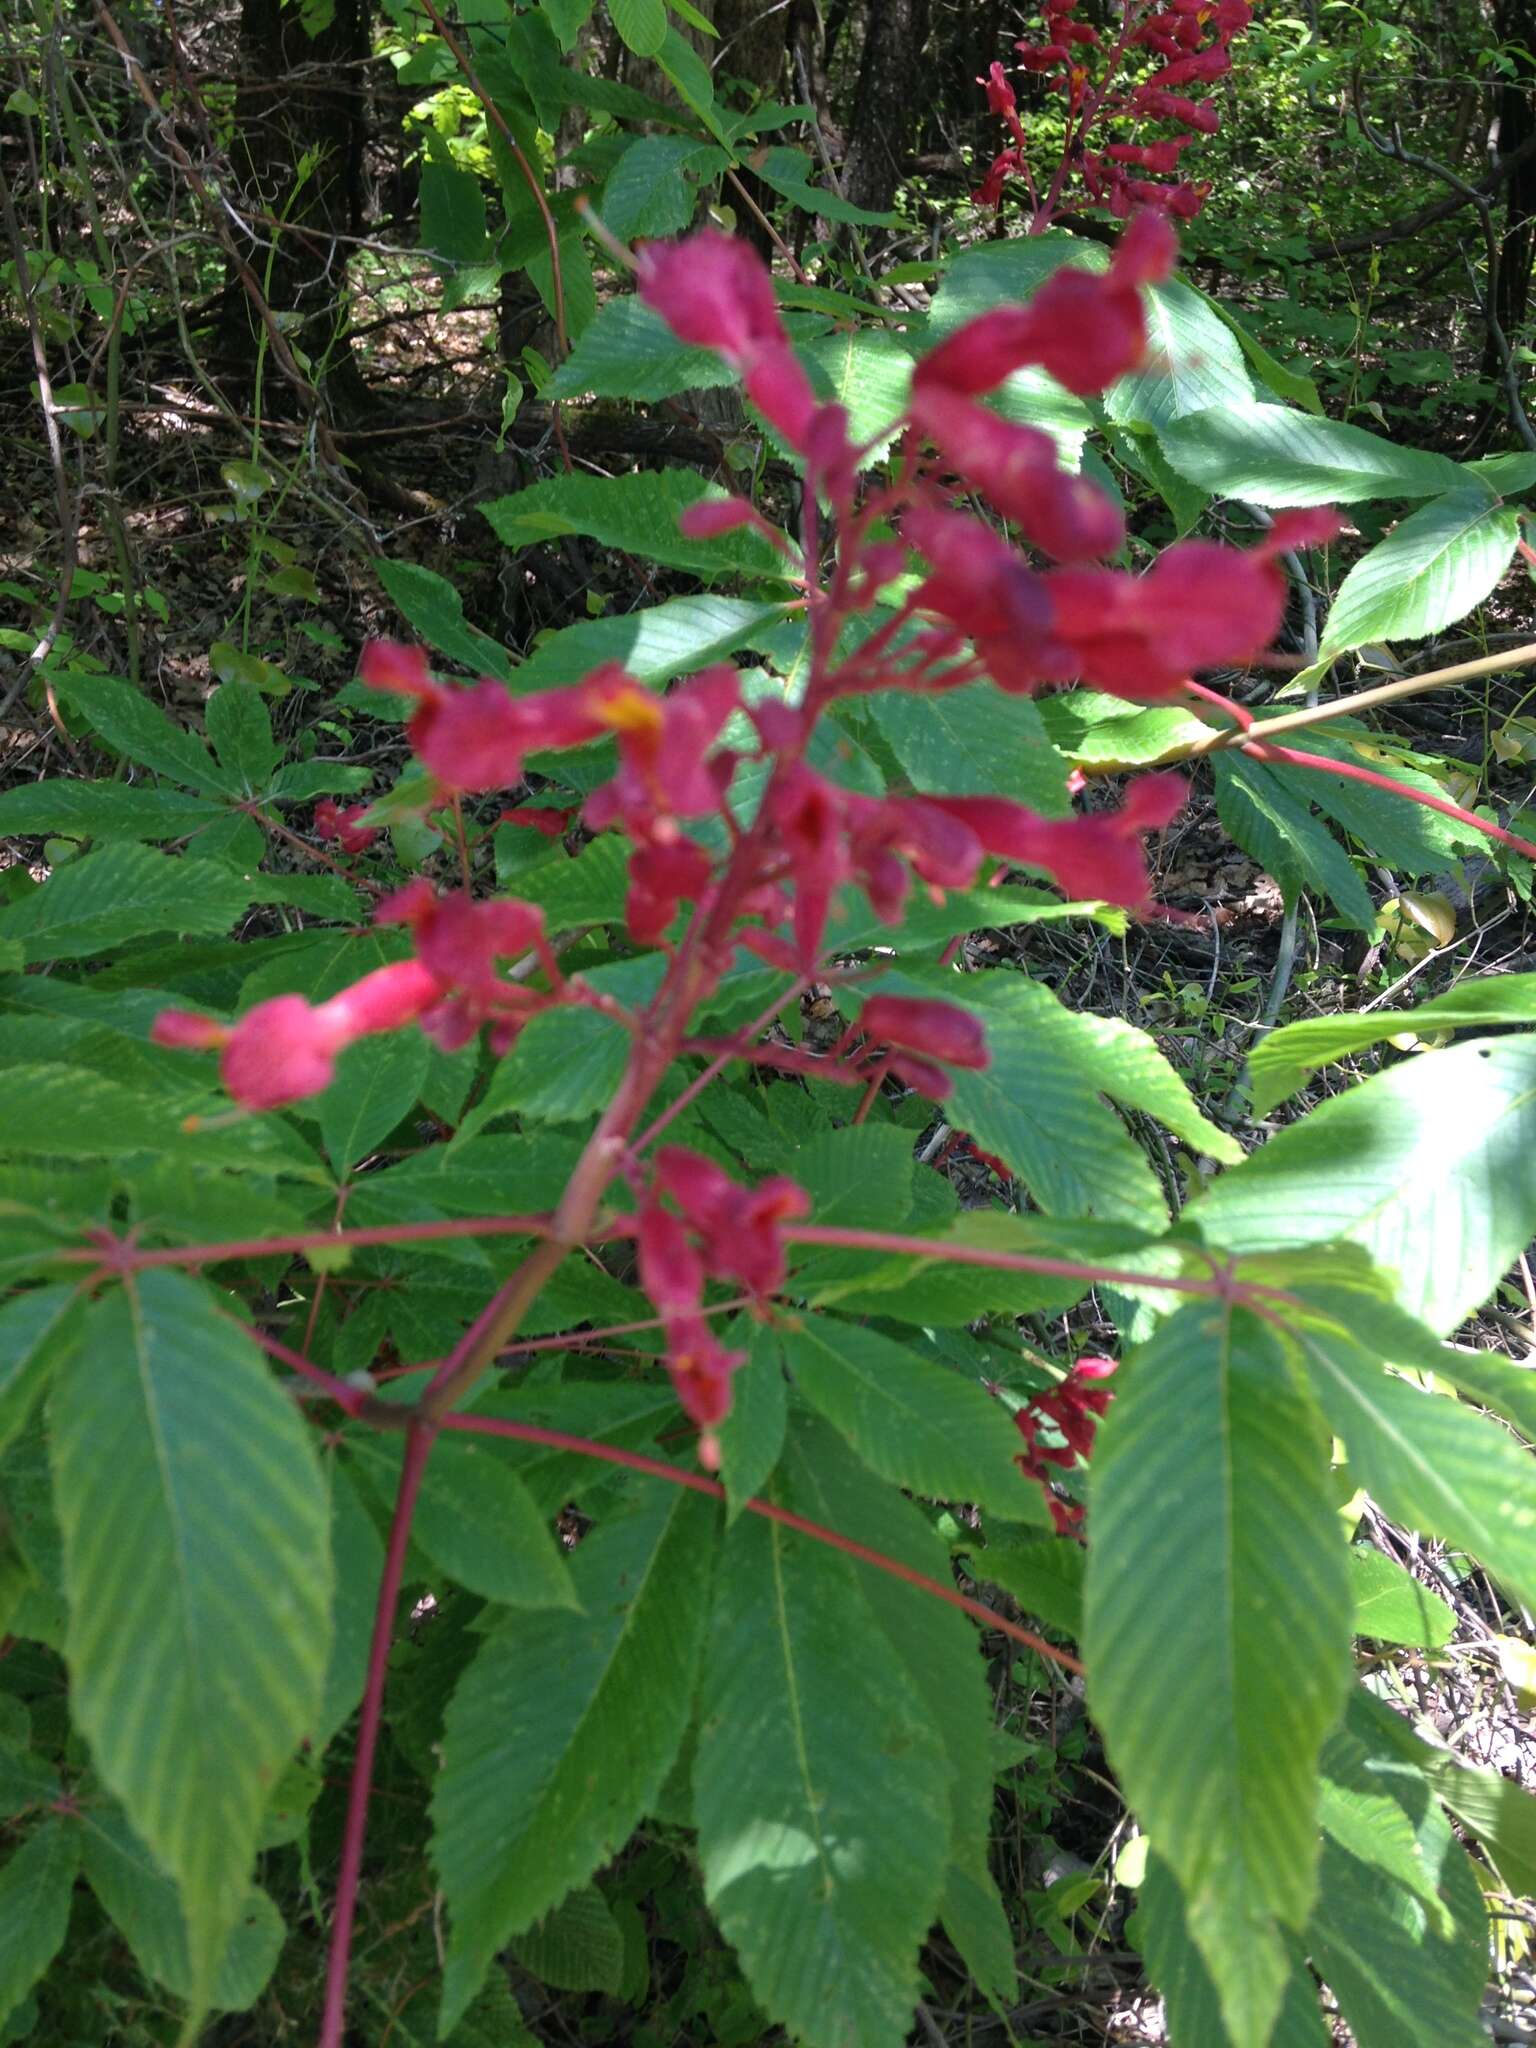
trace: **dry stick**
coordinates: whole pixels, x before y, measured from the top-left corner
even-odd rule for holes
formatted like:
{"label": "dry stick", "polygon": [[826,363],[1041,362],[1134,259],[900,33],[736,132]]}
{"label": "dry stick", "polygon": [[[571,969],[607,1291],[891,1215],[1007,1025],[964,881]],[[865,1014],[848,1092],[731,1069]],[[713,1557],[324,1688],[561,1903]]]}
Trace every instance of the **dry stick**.
{"label": "dry stick", "polygon": [[[871,1565],[958,1608],[1077,1674],[1084,1670],[1079,1660],[1035,1634],[1005,1620],[983,1603],[852,1538],[773,1503],[751,1497],[742,1503],[744,1510],[780,1524]],[[497,1417],[455,1413],[442,1419],[443,1430],[501,1436],[564,1450],[630,1469],[717,1499],[728,1498],[724,1485],[699,1473],[639,1453],[554,1430]]]}
{"label": "dry stick", "polygon": [[470,56],[453,34],[433,0],[422,0],[422,5],[461,72],[510,151],[540,213],[549,248],[556,331],[562,355],[569,351],[565,314],[565,298],[558,244],[558,230],[540,181],[500,109],[477,74]]}
{"label": "dry stick", "polygon": [[323,2025],[319,2048],[342,2048],[351,1942],[360,1878],[374,1759],[382,1717],[383,1695],[397,1603],[404,1575],[411,1522],[430,1450],[437,1432],[431,1424],[414,1421],[408,1430],[376,1609],[345,1822],[328,1960]]}
{"label": "dry stick", "polygon": [[[1266,720],[1252,729],[1266,741],[1278,733],[1295,731],[1447,685],[1495,673],[1509,667],[1536,661],[1536,642],[1528,642],[1501,654],[1486,656],[1419,675],[1407,677]],[[1199,758],[1209,753],[1242,746],[1251,735],[1248,728],[1236,727],[1215,734],[1166,758],[1171,759]]]}

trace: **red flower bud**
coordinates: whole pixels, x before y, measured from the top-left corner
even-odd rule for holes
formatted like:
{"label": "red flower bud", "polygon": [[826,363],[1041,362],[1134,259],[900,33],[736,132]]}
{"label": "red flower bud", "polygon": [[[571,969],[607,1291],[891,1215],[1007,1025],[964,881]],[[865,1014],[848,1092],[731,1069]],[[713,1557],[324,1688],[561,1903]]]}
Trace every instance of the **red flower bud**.
{"label": "red flower bud", "polygon": [[159,1013],[152,1023],[150,1037],[153,1044],[170,1049],[187,1050],[214,1050],[227,1044],[231,1028],[213,1017],[178,1009],[169,1009]]}
{"label": "red flower bud", "polygon": [[221,1059],[221,1077],[229,1094],[250,1110],[276,1109],[324,1091],[333,1079],[336,1055],[349,1040],[345,1022],[336,1012],[314,1007],[300,995],[283,995],[262,1002],[245,1015],[229,1034]]}

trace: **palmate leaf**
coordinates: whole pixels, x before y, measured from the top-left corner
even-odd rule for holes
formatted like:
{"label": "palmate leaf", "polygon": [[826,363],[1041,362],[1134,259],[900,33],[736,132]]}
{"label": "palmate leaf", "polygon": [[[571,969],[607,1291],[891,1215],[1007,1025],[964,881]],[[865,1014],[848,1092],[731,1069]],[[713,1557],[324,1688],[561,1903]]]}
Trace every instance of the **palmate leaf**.
{"label": "palmate leaf", "polygon": [[[145,1976],[183,2000],[194,1993],[186,1920],[177,1886],[154,1862],[118,1807],[97,1799],[82,1807],[79,1829],[82,1870],[98,1900],[128,1944]],[[210,2000],[215,2009],[237,2011],[252,2005],[268,1983],[287,1932],[272,1897],[254,1885],[247,1890],[217,1968]]]}
{"label": "palmate leaf", "polygon": [[1439,1931],[1441,1917],[1384,1872],[1354,1856],[1329,1835],[1323,1842],[1317,1907],[1306,1936],[1313,1964],[1334,1992],[1358,2048],[1485,2048],[1486,2036],[1476,2017],[1487,1973],[1486,1915],[1468,1857],[1435,1802],[1427,1802],[1415,1830],[1420,1862],[1439,1886],[1456,1933],[1448,1937]]}
{"label": "palmate leaf", "polygon": [[[1149,1853],[1146,1876],[1139,1892],[1137,1914],[1148,1971],[1166,2003],[1166,2016],[1172,2048],[1250,2048],[1227,2029],[1216,1987],[1204,1957],[1190,1935],[1185,1903],[1176,1878],[1156,1851]],[[1331,2048],[1331,2036],[1324,2022],[1299,1939],[1288,1944],[1290,1966],[1268,2048]]]}
{"label": "palmate leaf", "polygon": [[621,1847],[657,1794],[681,1744],[691,1708],[705,1613],[716,1512],[694,1495],[655,1488],[626,1511],[604,1519],[577,1550],[571,1571],[585,1611],[511,1615],[487,1637],[454,1694],[442,1737],[443,1767],[433,1795],[433,1854],[449,1909],[451,1932],[441,2023],[446,2033],[477,1992],[498,1947],[530,1928]]}
{"label": "palmate leaf", "polygon": [[147,696],[120,679],[67,670],[55,678],[60,692],[83,716],[108,747],[125,758],[152,769],[196,791],[231,796],[237,795],[233,776],[216,763],[200,741],[155,706]]}
{"label": "palmate leaf", "polygon": [[1400,447],[1355,425],[1324,418],[1309,418],[1286,406],[1255,404],[1199,410],[1163,423],[1159,437],[1165,454],[1179,472],[1212,491],[1268,507],[1324,506],[1365,500],[1434,497],[1467,482],[1465,471],[1442,455]]}
{"label": "palmate leaf", "polygon": [[1294,1938],[1307,1923],[1317,1880],[1317,1757],[1348,1695],[1352,1604],[1343,1538],[1332,1508],[1326,1432],[1276,1334],[1247,1311],[1200,1303],[1177,1312],[1126,1364],[1095,1452],[1083,1647],[1090,1678],[1089,1700],[1126,1795],[1180,1884],[1192,1939],[1215,1986],[1229,2034],[1245,2048],[1264,2048],[1286,1995]]}
{"label": "palmate leaf", "polygon": [[24,1426],[49,1377],[80,1339],[80,1292],[73,1285],[59,1284],[23,1293],[0,1309],[0,1452]]}
{"label": "palmate leaf", "polygon": [[1105,405],[1110,419],[1121,426],[1145,426],[1160,433],[1183,416],[1219,406],[1251,407],[1255,399],[1240,342],[1199,293],[1177,278],[1144,289],[1149,347],[1144,367],[1120,379],[1106,394]]}
{"label": "palmate leaf", "polygon": [[[534,1608],[576,1608],[579,1602],[568,1567],[547,1519],[540,1512],[504,1452],[504,1444],[467,1434],[445,1437],[435,1447],[421,1485],[412,1530],[413,1541],[456,1582],[486,1599],[510,1606]],[[353,1458],[379,1505],[387,1509],[397,1493],[401,1458],[399,1439],[361,1430],[348,1438]]]}
{"label": "palmate leaf", "polygon": [[1536,1229],[1536,1035],[1458,1045],[1391,1070],[1329,1100],[1277,1135],[1188,1206],[1182,1220],[1210,1245],[1240,1252],[1273,1251],[1343,1239],[1361,1247],[1398,1281],[1398,1304],[1436,1333],[1449,1330],[1486,1298]]}
{"label": "palmate leaf", "polygon": [[1021,974],[1003,973],[925,979],[893,974],[867,986],[867,992],[939,995],[972,1010],[985,1021],[989,1063],[983,1072],[956,1072],[948,1119],[1018,1174],[1042,1209],[1057,1215],[1092,1216],[1159,1230],[1166,1214],[1160,1189],[1145,1157],[1103,1098],[1152,1114],[1199,1150],[1223,1159],[1236,1157],[1233,1139],[1203,1117],[1187,1088],[1146,1033],[1119,1021],[1070,1012],[1049,989]]}
{"label": "palmate leaf", "polygon": [[190,1997],[206,2007],[220,1956],[245,1899],[262,1813],[277,1772],[313,1720],[325,1669],[331,1586],[326,1492],[306,1427],[244,1333],[221,1313],[207,1288],[172,1271],[150,1271],[93,1305],[82,1345],[57,1376],[49,1406],[52,1458],[63,1539],[72,1707],[98,1768],[157,1861],[179,1881],[187,1911]]}
{"label": "palmate leaf", "polygon": [[481,503],[480,509],[504,544],[518,549],[566,534],[584,534],[602,545],[706,577],[737,574],[783,582],[791,572],[787,558],[762,534],[748,527],[710,539],[690,539],[678,531],[681,512],[698,503],[725,503],[731,495],[690,470],[669,469],[603,476],[575,473],[551,478],[507,496]]}
{"label": "palmate leaf", "polygon": [[917,791],[952,794],[985,793],[1014,797],[1047,816],[1062,816],[1067,809],[1065,762],[1049,739],[1039,707],[1029,698],[1007,695],[986,682],[944,692],[891,691],[875,693],[867,700],[868,710]]}
{"label": "palmate leaf", "polygon": [[169,839],[191,832],[226,815],[223,804],[172,789],[50,777],[38,782],[20,784],[0,793],[0,833],[55,833],[70,837],[112,841]]}
{"label": "palmate leaf", "polygon": [[[939,1906],[951,1836],[951,1799],[944,1738],[844,1557],[778,1524],[745,1514],[729,1530],[720,1549],[713,1620],[703,1665],[693,1791],[707,1901],[764,2010],[810,2048],[897,2048],[906,2038],[917,1990],[917,1949]],[[772,1497],[811,1513],[801,1492],[779,1478]]]}
{"label": "palmate leaf", "polygon": [[1376,923],[1375,907],[1350,858],[1324,822],[1316,816],[1312,805],[1325,777],[1283,770],[1233,754],[1218,753],[1213,759],[1218,816],[1237,846],[1256,857],[1274,876],[1289,899],[1306,887],[1328,897],[1349,926],[1368,932]]}
{"label": "palmate leaf", "polygon": [[1465,616],[1489,595],[1510,563],[1520,533],[1517,510],[1499,503],[1483,482],[1463,483],[1414,511],[1352,568],[1339,589],[1325,626],[1318,669],[1342,652],[1376,641],[1423,637]]}

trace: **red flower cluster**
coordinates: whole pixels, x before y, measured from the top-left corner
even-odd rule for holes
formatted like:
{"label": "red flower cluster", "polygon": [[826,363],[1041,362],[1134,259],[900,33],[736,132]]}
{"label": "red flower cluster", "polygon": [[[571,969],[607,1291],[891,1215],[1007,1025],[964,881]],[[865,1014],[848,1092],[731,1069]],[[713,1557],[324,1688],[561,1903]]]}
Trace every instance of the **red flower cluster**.
{"label": "red flower cluster", "polygon": [[[824,970],[835,898],[854,886],[884,921],[898,922],[915,881],[936,897],[1016,866],[1042,871],[1073,898],[1152,907],[1142,838],[1168,825],[1186,796],[1179,777],[1157,773],[1131,782],[1121,808],[1050,819],[1004,796],[907,792],[878,797],[840,785],[809,752],[819,717],[837,697],[893,689],[940,692],[980,678],[1013,693],[1079,680],[1136,702],[1178,698],[1202,668],[1252,659],[1276,632],[1284,593],[1278,554],[1334,530],[1331,513],[1286,514],[1249,553],[1187,540],[1139,575],[1099,565],[1125,538],[1119,511],[1091,484],[1062,470],[1047,437],[1000,419],[982,401],[1014,372],[1034,365],[1081,395],[1099,391],[1141,363],[1147,340],[1143,287],[1168,275],[1177,250],[1167,219],[1149,211],[1132,220],[1104,273],[1064,267],[1027,303],[990,310],[949,336],[916,366],[908,422],[914,459],[864,496],[843,409],[818,404],[779,319],[769,271],[749,249],[713,231],[640,252],[641,294],[684,341],[717,349],[741,370],[750,397],[805,459],[808,505],[824,506],[835,548],[829,585],[807,578],[810,660],[802,696],[744,698],[741,672],[722,665],[656,690],[609,662],[568,687],[518,694],[488,677],[466,686],[435,679],[425,650],[380,641],[363,652],[362,679],[410,700],[409,739],[440,793],[517,792],[530,757],[609,741],[616,770],[580,807],[586,829],[620,831],[630,844],[626,922],[635,942],[671,951],[657,996],[630,1025],[646,1076],[692,1044],[693,1020],[741,949],[802,980]],[[382,903],[377,918],[409,931],[414,957],[370,974],[324,1003],[278,995],[233,1024],[174,1010],[156,1020],[157,1043],[219,1051],[226,1088],[248,1109],[280,1109],[324,1090],[345,1047],[366,1035],[416,1024],[449,1050],[487,1029],[492,1052],[503,1054],[529,1018],[557,1004],[615,1005],[562,972],[534,905],[436,889],[422,877]],[[749,1190],[699,1153],[666,1147],[645,1170],[620,1151],[640,1191],[639,1276],[665,1327],[668,1368],[710,1463],[738,1358],[719,1345],[704,1309],[709,1282],[735,1282],[758,1309],[784,1284],[783,1223],[807,1211],[805,1192],[782,1178]],[[953,1071],[983,1069],[989,1056],[981,1023],[947,1001],[873,994],[828,1067],[848,1079],[895,1076],[935,1101],[953,1093]],[[1086,1450],[1106,1396],[1090,1361],[1020,1415],[1031,1477]],[[911,596],[860,636],[841,633],[917,554],[923,569]],[[741,500],[691,507],[683,521],[697,535],[764,521]],[[1049,561],[1044,567],[954,500],[978,491]],[[318,805],[316,829],[360,850],[371,835],[357,811]],[[505,822],[562,838],[574,810],[512,808]],[[1086,47],[1073,25],[1061,8],[1063,48]],[[675,950],[670,936],[685,903],[696,907]],[[1038,1441],[1045,1420],[1062,1433],[1065,1451]],[[505,971],[521,955],[538,984]]]}
{"label": "red flower cluster", "polygon": [[[1254,18],[1249,0],[1170,0],[1154,7],[1149,0],[1126,0],[1120,34],[1110,43],[1095,29],[1074,19],[1079,0],[1046,0],[1043,41],[1017,43],[1023,73],[1052,77],[1066,101],[1067,129],[1063,167],[1077,167],[1092,199],[1123,219],[1141,207],[1155,207],[1184,220],[1198,215],[1211,190],[1210,183],[1179,180],[1180,156],[1198,134],[1216,133],[1221,119],[1210,98],[1192,99],[1183,88],[1213,85],[1231,69],[1230,43]],[[1011,141],[994,159],[975,199],[999,207],[1010,175],[1029,177],[1026,135],[1018,116],[1016,95],[1002,64],[994,62],[984,83],[990,109],[1006,122]],[[1113,142],[1092,150],[1087,140],[1094,127],[1114,121],[1140,122],[1166,122],[1182,132],[1164,139]],[[1132,84],[1117,84],[1133,50],[1162,61]],[[1060,175],[1051,189],[1051,201],[1060,195]],[[1036,213],[1042,226],[1050,205]]]}
{"label": "red flower cluster", "polygon": [[338,841],[344,853],[353,854],[364,852],[379,836],[378,828],[361,826],[356,822],[367,814],[368,805],[355,805],[341,811],[332,799],[326,797],[316,804],[314,812],[314,828],[317,838]]}
{"label": "red flower cluster", "polygon": [[775,1177],[750,1190],[737,1184],[713,1161],[682,1147],[665,1147],[656,1155],[654,1177],[641,1208],[637,1235],[641,1282],[664,1323],[668,1348],[667,1363],[682,1406],[703,1431],[699,1456],[708,1469],[718,1468],[720,1450],[712,1432],[730,1410],[730,1378],[744,1356],[723,1350],[702,1313],[705,1284],[710,1279],[736,1280],[760,1307],[784,1282],[784,1253],[778,1225],[809,1212],[806,1192],[787,1178]]}
{"label": "red flower cluster", "polygon": [[[1080,1457],[1086,1460],[1092,1451],[1098,1420],[1106,1412],[1113,1394],[1099,1383],[1115,1371],[1115,1361],[1087,1356],[1078,1360],[1061,1384],[1032,1396],[1015,1413],[1015,1422],[1028,1448],[1016,1459],[1023,1473],[1040,1484],[1058,1535],[1078,1534],[1084,1511],[1077,1503],[1063,1500],[1053,1487],[1050,1467],[1069,1470]],[[1041,1424],[1050,1424],[1063,1440],[1059,1443],[1041,1442]]]}
{"label": "red flower cluster", "polygon": [[[1287,584],[1279,559],[1288,549],[1325,542],[1340,529],[1331,510],[1292,511],[1277,518],[1258,546],[1244,553],[1200,538],[1176,543],[1143,575],[1075,564],[1036,572],[987,525],[965,514],[921,505],[907,515],[903,530],[933,565],[919,592],[919,606],[945,623],[925,644],[931,661],[962,654],[968,639],[986,673],[1004,690],[1029,694],[1049,683],[1079,682],[1134,702],[1152,703],[1181,698],[1199,669],[1247,664],[1271,643],[1281,623]],[[932,688],[970,682],[977,669],[962,662],[931,677]],[[1069,478],[1084,493],[1093,486]]]}

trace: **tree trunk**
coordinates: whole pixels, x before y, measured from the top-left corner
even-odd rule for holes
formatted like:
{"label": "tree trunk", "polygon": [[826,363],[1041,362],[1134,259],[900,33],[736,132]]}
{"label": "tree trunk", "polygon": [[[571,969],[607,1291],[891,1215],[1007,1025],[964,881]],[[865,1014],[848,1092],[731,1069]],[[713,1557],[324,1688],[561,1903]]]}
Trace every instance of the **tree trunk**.
{"label": "tree trunk", "polygon": [[877,212],[890,209],[904,176],[917,96],[919,50],[923,39],[926,10],[921,0],[871,0],[865,11],[864,39],[843,168],[844,195],[854,204]]}
{"label": "tree trunk", "polygon": [[[312,379],[342,396],[348,382],[362,388],[345,339],[347,243],[336,238],[359,233],[363,220],[364,66],[368,53],[368,0],[335,0],[331,17],[313,36],[305,32],[300,9],[281,0],[241,0],[240,75],[231,158],[239,190],[237,208],[249,219],[255,237],[241,252],[294,345],[310,360]],[[225,343],[243,366],[253,362],[260,321],[240,280],[229,279]]]}
{"label": "tree trunk", "polygon": [[[1536,261],[1536,160],[1535,156],[1516,167],[1505,185],[1505,222],[1493,295],[1494,310],[1512,349],[1518,347],[1530,307],[1533,265]],[[1496,103],[1496,147],[1500,157],[1514,153],[1536,130],[1536,0],[1503,0],[1495,9],[1495,28],[1515,69],[1499,86]]]}

